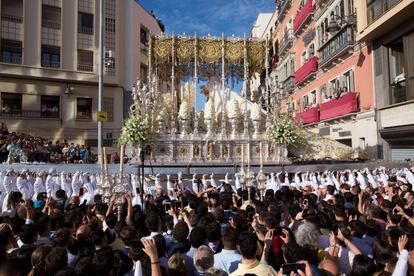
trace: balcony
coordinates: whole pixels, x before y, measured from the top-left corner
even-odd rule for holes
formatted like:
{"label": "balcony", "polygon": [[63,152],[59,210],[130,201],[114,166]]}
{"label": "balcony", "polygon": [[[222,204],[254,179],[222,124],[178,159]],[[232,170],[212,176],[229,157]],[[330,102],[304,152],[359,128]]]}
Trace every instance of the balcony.
{"label": "balcony", "polygon": [[278,62],[279,60],[277,55],[273,55],[271,58],[270,62],[272,63],[270,65],[272,69],[276,69],[278,64]]}
{"label": "balcony", "polygon": [[358,100],[357,93],[353,92],[350,92],[338,99],[333,99],[327,102],[320,105],[320,120],[325,120],[340,116],[346,115],[352,113],[358,112]]}
{"label": "balcony", "polygon": [[42,20],[42,27],[46,28],[57,29],[61,29],[61,23],[57,21],[49,20]]}
{"label": "balcony", "polygon": [[45,119],[54,120],[59,119],[59,111],[53,112],[31,111],[33,110],[4,110],[0,112],[0,116],[1,118],[12,119],[23,119],[21,118],[28,119]]}
{"label": "balcony", "polygon": [[78,33],[90,35],[93,35],[93,28],[91,27],[85,27],[81,26],[83,27],[78,27]]}
{"label": "balcony", "polygon": [[22,16],[6,14],[2,14],[1,16],[1,20],[4,21],[12,22],[17,23],[21,23],[23,22],[23,18]]}
{"label": "balcony", "polygon": [[297,35],[302,28],[307,22],[309,20],[315,9],[315,8],[312,2],[314,1],[312,0],[307,0],[307,1],[299,12],[296,16],[293,22],[293,30],[295,35]]}
{"label": "balcony", "polygon": [[313,107],[315,108],[310,108],[302,112],[296,114],[296,124],[299,125],[303,125],[312,123],[319,122],[319,108],[317,107]]}
{"label": "balcony", "polygon": [[92,72],[94,71],[94,67],[93,64],[78,64],[77,68],[79,72],[80,71]]}
{"label": "balcony", "polygon": [[294,74],[290,74],[282,83],[282,91],[289,93],[293,91],[295,87]]}
{"label": "balcony", "polygon": [[399,3],[403,1],[401,0],[375,0],[371,1],[368,1],[371,3],[367,5],[367,10],[368,24],[370,24],[377,20],[379,18],[384,14],[395,6]]}
{"label": "balcony", "polygon": [[292,37],[291,32],[290,30],[286,32],[280,42],[279,47],[279,55],[281,56],[289,49],[292,44],[293,40],[293,35]]}
{"label": "balcony", "polygon": [[350,49],[352,48],[355,43],[354,27],[350,25],[344,27],[333,36],[318,49],[320,53],[319,66],[321,67],[325,67],[333,61],[344,54]]}
{"label": "balcony", "polygon": [[279,22],[283,20],[284,17],[287,13],[291,5],[292,1],[293,0],[281,0],[280,3],[277,8],[278,8],[278,13],[279,19],[278,17]]}
{"label": "balcony", "polygon": [[315,74],[318,69],[318,62],[316,56],[312,57],[302,66],[295,72],[295,84],[297,85],[301,83],[307,79],[314,74]]}

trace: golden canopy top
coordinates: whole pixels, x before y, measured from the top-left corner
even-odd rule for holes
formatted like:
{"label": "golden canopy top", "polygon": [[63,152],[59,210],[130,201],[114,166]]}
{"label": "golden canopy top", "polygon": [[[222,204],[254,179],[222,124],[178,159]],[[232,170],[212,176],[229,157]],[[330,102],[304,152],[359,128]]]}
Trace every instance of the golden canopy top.
{"label": "golden canopy top", "polygon": [[174,60],[174,66],[180,67],[193,63],[197,57],[197,65],[202,66],[208,64],[217,64],[221,63],[224,55],[224,62],[226,66],[226,71],[229,66],[248,66],[249,76],[256,72],[260,72],[265,68],[266,50],[266,41],[249,38],[225,37],[203,36],[205,37],[189,36],[167,36],[162,35],[158,36],[153,36],[150,41],[151,45],[150,57],[153,65],[152,70],[169,67],[171,67]]}

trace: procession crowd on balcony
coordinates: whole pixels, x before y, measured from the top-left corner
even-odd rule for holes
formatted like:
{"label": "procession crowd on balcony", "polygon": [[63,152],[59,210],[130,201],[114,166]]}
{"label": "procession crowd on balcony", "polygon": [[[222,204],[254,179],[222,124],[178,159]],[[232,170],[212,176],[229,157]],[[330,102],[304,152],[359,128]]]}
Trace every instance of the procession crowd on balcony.
{"label": "procession crowd on balcony", "polygon": [[[138,175],[111,175],[84,173],[57,173],[53,168],[48,172],[25,171],[16,172],[11,170],[0,172],[0,208],[0,275],[243,275],[316,275],[414,275],[414,216],[413,168],[388,169],[382,168],[370,169],[316,172],[270,174],[264,187],[250,182],[240,174],[231,179],[227,175],[223,180],[215,179],[214,175],[184,179],[180,173],[174,179],[167,174],[165,181],[160,175],[144,178],[143,183]],[[118,193],[107,193],[108,181],[120,189]]]}
{"label": "procession crowd on balcony", "polygon": [[43,138],[34,136],[30,134],[22,133],[9,132],[5,124],[1,122],[0,133],[0,164],[5,162],[10,163],[90,163],[94,163],[96,158],[89,147],[85,147],[84,145],[76,145],[65,140],[63,142],[57,141],[54,143]]}

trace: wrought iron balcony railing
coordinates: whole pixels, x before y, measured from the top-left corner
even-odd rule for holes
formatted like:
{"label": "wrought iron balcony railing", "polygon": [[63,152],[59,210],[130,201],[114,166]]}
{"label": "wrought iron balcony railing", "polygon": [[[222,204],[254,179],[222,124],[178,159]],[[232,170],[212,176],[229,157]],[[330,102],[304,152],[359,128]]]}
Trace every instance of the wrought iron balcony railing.
{"label": "wrought iron balcony railing", "polygon": [[281,56],[286,52],[284,51],[288,50],[292,43],[293,39],[293,35],[292,35],[290,30],[284,34],[284,35],[279,44],[279,55]]}
{"label": "wrought iron balcony railing", "polygon": [[278,6],[278,14],[279,18],[278,19],[279,21],[283,20],[284,16],[286,15],[289,8],[291,6],[292,0],[281,0],[279,5]]}
{"label": "wrought iron balcony railing", "polygon": [[282,83],[282,90],[288,93],[292,92],[294,90],[295,86],[295,77],[293,73],[292,72]]}
{"label": "wrought iron balcony railing", "polygon": [[12,118],[21,119],[21,118],[28,119],[59,119],[60,115],[59,116],[59,111],[56,112],[44,111],[22,110],[6,110],[8,109],[0,111],[0,117],[5,118],[14,119]]}
{"label": "wrought iron balcony railing", "polygon": [[324,43],[318,50],[320,52],[319,65],[321,67],[327,66],[329,64],[337,58],[341,56],[352,47],[355,43],[355,35],[354,26],[350,25],[345,26],[339,31]]}
{"label": "wrought iron balcony railing", "polygon": [[42,20],[42,27],[54,29],[61,29],[61,23],[57,21],[47,20]]}
{"label": "wrought iron balcony railing", "polygon": [[6,21],[18,23],[22,23],[23,22],[23,18],[22,16],[7,14],[1,14],[1,20]]}
{"label": "wrought iron balcony railing", "polygon": [[83,71],[92,72],[94,71],[94,67],[93,64],[78,64],[77,68],[79,71]]}
{"label": "wrought iron balcony railing", "polygon": [[401,0],[373,0],[367,2],[371,2],[367,5],[367,10],[368,24],[370,24],[377,20],[380,17],[399,3],[403,1]]}
{"label": "wrought iron balcony railing", "polygon": [[93,28],[89,27],[79,27],[78,29],[78,33],[86,34],[91,35],[93,35]]}

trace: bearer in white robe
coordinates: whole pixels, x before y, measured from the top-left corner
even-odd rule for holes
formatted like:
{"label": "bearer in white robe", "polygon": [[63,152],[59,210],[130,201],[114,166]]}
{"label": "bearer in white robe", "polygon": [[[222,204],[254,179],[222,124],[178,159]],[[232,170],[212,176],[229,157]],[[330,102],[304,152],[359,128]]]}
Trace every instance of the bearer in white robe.
{"label": "bearer in white robe", "polygon": [[26,171],[22,171],[21,175],[18,176],[16,182],[18,190],[22,193],[22,199],[27,200],[31,199],[33,197],[34,191],[33,187],[29,181],[27,181],[26,176]]}

